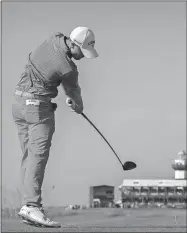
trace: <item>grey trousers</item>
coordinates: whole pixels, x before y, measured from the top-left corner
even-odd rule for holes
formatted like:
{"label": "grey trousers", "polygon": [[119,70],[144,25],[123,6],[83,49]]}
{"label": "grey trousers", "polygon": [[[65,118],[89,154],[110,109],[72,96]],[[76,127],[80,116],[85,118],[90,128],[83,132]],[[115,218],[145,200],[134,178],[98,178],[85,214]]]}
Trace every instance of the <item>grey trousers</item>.
{"label": "grey trousers", "polygon": [[55,121],[54,110],[51,102],[41,102],[40,105],[26,105],[26,97],[15,97],[15,100],[12,105],[12,112],[13,118],[18,130],[18,134],[23,155],[21,163],[21,177],[23,189],[24,204],[36,206],[41,206],[41,200],[42,202],[41,193],[41,189],[44,177],[45,172],[45,168],[49,157],[49,153],[51,145],[52,137],[55,130]]}

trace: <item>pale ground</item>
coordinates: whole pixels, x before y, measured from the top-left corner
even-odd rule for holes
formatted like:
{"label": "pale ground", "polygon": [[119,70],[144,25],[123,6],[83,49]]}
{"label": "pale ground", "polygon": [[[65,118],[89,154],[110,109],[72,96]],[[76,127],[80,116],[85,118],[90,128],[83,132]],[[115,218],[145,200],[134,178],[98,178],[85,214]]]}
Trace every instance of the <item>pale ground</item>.
{"label": "pale ground", "polygon": [[[62,223],[62,227],[58,229],[44,228],[39,228],[28,226],[20,222],[20,220],[16,218],[12,219],[2,219],[2,232],[187,232],[186,223],[186,209],[118,209],[106,208],[104,209],[95,209],[79,210],[65,211],[61,212],[61,216],[55,216],[53,219]],[[54,213],[49,213],[50,217],[54,215]]]}

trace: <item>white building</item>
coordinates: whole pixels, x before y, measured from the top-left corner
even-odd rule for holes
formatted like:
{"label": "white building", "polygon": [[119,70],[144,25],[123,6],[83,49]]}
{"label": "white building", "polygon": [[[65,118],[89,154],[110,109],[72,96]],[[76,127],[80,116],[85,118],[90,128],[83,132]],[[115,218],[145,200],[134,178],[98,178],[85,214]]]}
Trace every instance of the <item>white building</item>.
{"label": "white building", "polygon": [[178,202],[186,202],[187,196],[187,155],[185,151],[180,151],[177,156],[177,157],[172,163],[172,167],[175,171],[175,179],[142,179],[138,180],[128,179],[124,179],[122,183],[119,187],[119,189],[121,192],[121,198],[123,202],[127,201],[128,202],[135,202],[139,200],[141,201],[139,202],[149,202],[156,201],[162,199],[162,201],[166,204],[173,200],[173,202],[177,201]]}
{"label": "white building", "polygon": [[172,166],[172,167],[175,171],[175,180],[186,180],[187,178],[187,155],[185,151],[180,151],[177,156],[177,158],[173,161]]}

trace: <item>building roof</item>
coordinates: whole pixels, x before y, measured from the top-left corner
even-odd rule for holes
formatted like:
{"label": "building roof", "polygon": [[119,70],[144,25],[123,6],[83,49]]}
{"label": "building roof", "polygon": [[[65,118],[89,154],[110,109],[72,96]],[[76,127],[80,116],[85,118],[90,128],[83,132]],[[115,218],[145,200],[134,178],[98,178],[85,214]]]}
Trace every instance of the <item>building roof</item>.
{"label": "building roof", "polygon": [[99,185],[95,186],[90,186],[94,188],[98,188],[107,187],[114,188],[114,186],[106,185]]}
{"label": "building roof", "polygon": [[187,185],[187,180],[161,180],[145,179],[136,180],[128,179],[124,179],[122,183],[119,187],[119,189],[126,186],[130,187],[141,186],[145,186],[151,187],[155,186],[162,187],[186,187]]}

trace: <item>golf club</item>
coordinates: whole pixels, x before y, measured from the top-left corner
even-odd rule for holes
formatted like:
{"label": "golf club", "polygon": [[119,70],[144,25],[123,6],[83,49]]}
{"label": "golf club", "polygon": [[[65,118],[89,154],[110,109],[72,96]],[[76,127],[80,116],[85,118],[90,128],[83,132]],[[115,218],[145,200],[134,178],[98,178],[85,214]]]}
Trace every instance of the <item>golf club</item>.
{"label": "golf club", "polygon": [[[85,119],[90,123],[101,136],[105,141],[111,149],[115,155],[122,166],[122,167],[124,171],[131,170],[137,167],[136,163],[135,163],[131,161],[127,161],[123,164],[115,151],[107,140],[103,135],[97,128],[88,118],[84,113],[81,113],[81,114],[83,117]],[[66,103],[67,103],[68,106],[71,106],[73,102],[72,101],[71,99],[67,99]]]}
{"label": "golf club", "polygon": [[107,140],[103,135],[97,128],[88,118],[84,113],[81,113],[82,116],[93,126],[105,141],[109,146],[115,155],[122,166],[124,171],[129,170],[131,170],[135,168],[136,168],[136,164],[135,163],[131,161],[127,161],[123,164],[117,154],[113,148]]}

